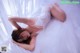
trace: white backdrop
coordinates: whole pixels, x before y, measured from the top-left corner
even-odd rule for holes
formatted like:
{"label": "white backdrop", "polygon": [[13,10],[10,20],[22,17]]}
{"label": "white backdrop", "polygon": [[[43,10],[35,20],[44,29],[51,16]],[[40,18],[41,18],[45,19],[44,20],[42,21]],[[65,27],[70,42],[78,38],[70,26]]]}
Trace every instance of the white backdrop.
{"label": "white backdrop", "polygon": [[[4,33],[5,32],[0,32],[0,33],[4,34],[0,36],[4,36],[4,39],[10,37],[11,33],[13,29],[11,25],[8,20],[9,15],[10,16],[13,16],[26,17],[29,12],[33,10],[34,8],[35,10],[35,6],[40,6],[50,4],[57,2],[60,6],[65,12],[67,15],[67,19],[65,23],[62,23],[56,20],[52,20],[49,24],[47,28],[41,32],[37,38],[36,44],[36,48],[35,48],[34,52],[31,52],[34,53],[80,53],[80,5],[74,5],[70,4],[72,5],[66,4],[64,5],[60,3],[60,0],[0,0],[0,15],[3,23],[8,35],[6,37]],[[6,44],[8,45],[9,43],[9,51],[8,53],[32,53],[30,52],[31,51],[25,50],[23,49],[14,44],[10,41],[6,42],[1,43],[5,45]],[[27,10],[28,8],[28,12]],[[27,6],[28,5],[30,6]]]}

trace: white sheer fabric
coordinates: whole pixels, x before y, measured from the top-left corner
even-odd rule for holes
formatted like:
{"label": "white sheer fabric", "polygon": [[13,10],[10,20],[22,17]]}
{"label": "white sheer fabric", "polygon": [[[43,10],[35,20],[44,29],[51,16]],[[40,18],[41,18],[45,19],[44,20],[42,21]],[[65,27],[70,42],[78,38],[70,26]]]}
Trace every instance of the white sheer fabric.
{"label": "white sheer fabric", "polygon": [[66,22],[63,23],[56,20],[51,20],[51,21],[47,27],[46,29],[45,29],[38,35],[36,43],[36,47],[34,51],[33,52],[27,51],[29,50],[24,50],[24,49],[19,47],[11,42],[12,41],[6,42],[7,44],[10,43],[10,45],[9,45],[11,49],[9,49],[8,53],[80,53],[80,35],[79,37],[80,33],[80,23],[79,19],[80,20],[79,16],[80,12],[79,9],[80,11],[80,5],[69,5],[65,4],[65,5],[60,4],[60,0],[0,0],[0,14],[2,18],[0,19],[2,19],[6,29],[9,35],[10,35],[9,31],[10,32],[12,31],[12,27],[11,29],[10,24],[6,24],[9,23],[7,19],[8,19],[8,16],[13,16],[26,17],[29,13],[30,12],[34,9],[36,9],[35,6],[40,7],[40,6],[44,6],[49,4],[53,4],[53,3],[57,2],[60,6],[65,12],[67,14],[67,18]]}

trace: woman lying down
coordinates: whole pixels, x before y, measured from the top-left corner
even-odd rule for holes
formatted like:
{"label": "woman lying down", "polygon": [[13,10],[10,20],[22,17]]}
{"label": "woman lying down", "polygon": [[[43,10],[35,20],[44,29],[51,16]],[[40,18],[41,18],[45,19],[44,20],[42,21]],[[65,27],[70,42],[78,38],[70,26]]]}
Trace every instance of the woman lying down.
{"label": "woman lying down", "polygon": [[[38,15],[39,16],[34,16],[30,15],[32,16],[28,18],[29,17],[23,18],[15,17],[11,17],[9,20],[17,29],[12,32],[12,38],[14,43],[23,48],[27,50],[31,50],[30,51],[34,50],[35,47],[36,37],[40,31],[44,29],[45,26],[47,26],[47,24],[50,20],[51,16],[55,17],[53,18],[59,20],[63,22],[65,21],[65,18],[66,16],[63,10],[61,9],[60,8],[57,4],[53,4],[55,5],[52,5],[52,7],[46,6],[48,7],[45,6],[41,8],[41,13],[37,13]],[[17,22],[26,24],[27,25],[29,26],[25,28],[21,28],[17,23]],[[35,15],[34,12],[33,14]],[[39,10],[38,9],[38,11],[39,11]]]}

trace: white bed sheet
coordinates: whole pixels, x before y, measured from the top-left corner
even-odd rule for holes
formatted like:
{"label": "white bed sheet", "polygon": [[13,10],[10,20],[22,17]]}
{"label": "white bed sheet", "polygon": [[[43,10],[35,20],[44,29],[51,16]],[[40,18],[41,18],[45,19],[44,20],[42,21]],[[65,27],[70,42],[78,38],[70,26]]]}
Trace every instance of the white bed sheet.
{"label": "white bed sheet", "polygon": [[75,6],[71,5],[60,5],[62,9],[66,12],[67,16],[67,18],[66,22],[63,23],[56,20],[52,20],[49,24],[47,28],[40,33],[37,38],[35,50],[33,52],[27,51],[29,50],[24,50],[24,49],[19,47],[11,42],[10,41],[10,46],[11,48],[8,53],[80,53],[80,35],[79,37],[80,33],[80,25],[77,23],[80,23],[76,21],[74,17],[79,18],[79,16],[80,12],[78,11],[80,8],[78,8],[78,7],[74,5]]}
{"label": "white bed sheet", "polygon": [[61,23],[61,22],[54,20],[56,21],[52,20],[47,29],[43,30],[38,36],[37,38],[35,50],[32,52],[31,52],[27,50],[22,49],[24,48],[19,47],[16,45],[12,43],[10,43],[11,51],[10,49],[9,53],[79,53],[80,52],[80,48],[79,43],[80,45],[80,40],[78,36],[76,35],[78,34],[74,35],[74,33],[72,31],[72,27],[70,26],[65,25],[68,24],[67,23],[66,21],[66,24],[65,23]]}

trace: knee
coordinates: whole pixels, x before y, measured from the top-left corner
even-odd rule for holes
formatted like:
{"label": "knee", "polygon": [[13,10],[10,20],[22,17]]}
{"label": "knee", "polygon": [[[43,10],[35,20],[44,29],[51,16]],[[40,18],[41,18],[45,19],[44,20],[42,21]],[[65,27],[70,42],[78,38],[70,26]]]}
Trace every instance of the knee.
{"label": "knee", "polygon": [[60,17],[60,21],[64,22],[66,19],[66,15],[64,11],[61,11],[59,17]]}

